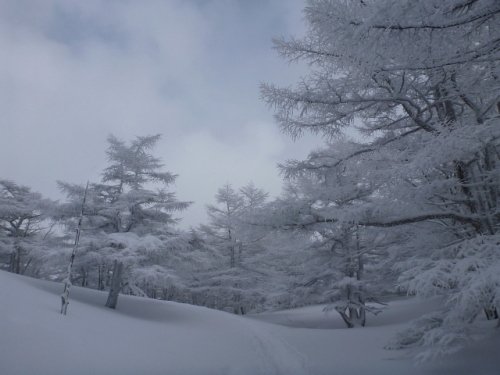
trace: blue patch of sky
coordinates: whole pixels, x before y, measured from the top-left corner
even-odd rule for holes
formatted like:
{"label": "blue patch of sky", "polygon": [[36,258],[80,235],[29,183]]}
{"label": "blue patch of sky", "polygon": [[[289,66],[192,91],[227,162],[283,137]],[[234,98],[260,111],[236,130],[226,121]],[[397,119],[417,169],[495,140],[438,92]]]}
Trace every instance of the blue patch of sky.
{"label": "blue patch of sky", "polygon": [[[211,49],[216,52],[213,56],[225,58],[230,58],[233,62],[242,59],[246,59],[246,56],[255,54],[271,48],[272,44],[271,37],[281,34],[285,27],[285,20],[279,16],[279,2],[265,0],[245,1],[202,1],[201,11],[213,20],[214,31],[212,35],[212,39],[208,41],[211,45]],[[229,52],[230,56],[226,56]]]}
{"label": "blue patch of sky", "polygon": [[89,41],[96,40],[110,47],[122,50],[126,50],[129,43],[129,39],[126,32],[110,21],[105,21],[102,19],[90,18],[81,12],[71,9],[65,8],[59,5],[55,5],[53,21],[45,31],[45,35],[50,39],[68,46],[73,52],[77,52]]}
{"label": "blue patch of sky", "polygon": [[182,86],[182,85],[177,82],[173,80],[167,80],[169,81],[165,81],[160,84],[158,90],[161,95],[167,99],[179,99],[185,94],[185,90]]}

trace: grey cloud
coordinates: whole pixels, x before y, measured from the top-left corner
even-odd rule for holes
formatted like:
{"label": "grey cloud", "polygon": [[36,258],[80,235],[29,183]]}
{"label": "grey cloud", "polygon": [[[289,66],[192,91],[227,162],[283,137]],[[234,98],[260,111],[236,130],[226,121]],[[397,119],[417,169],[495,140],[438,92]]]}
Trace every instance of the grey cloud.
{"label": "grey cloud", "polygon": [[295,144],[279,133],[272,121],[272,115],[259,99],[258,85],[262,81],[294,82],[301,69],[293,66],[288,69],[270,48],[272,36],[290,34],[300,21],[301,1],[179,1],[157,2],[129,1],[0,1],[0,43],[0,110],[2,114],[0,146],[0,176],[29,186],[52,198],[60,198],[55,182],[59,179],[77,183],[99,179],[99,173],[105,165],[106,136],[111,133],[126,140],[138,135],[162,133],[163,137],[155,153],[164,160],[168,170],[180,175],[176,188],[180,199],[198,202],[185,216],[184,226],[198,223],[204,216],[204,204],[212,201],[218,187],[227,182],[242,185],[251,181],[277,195],[281,183],[275,165],[286,158],[304,156],[319,140],[309,137]]}

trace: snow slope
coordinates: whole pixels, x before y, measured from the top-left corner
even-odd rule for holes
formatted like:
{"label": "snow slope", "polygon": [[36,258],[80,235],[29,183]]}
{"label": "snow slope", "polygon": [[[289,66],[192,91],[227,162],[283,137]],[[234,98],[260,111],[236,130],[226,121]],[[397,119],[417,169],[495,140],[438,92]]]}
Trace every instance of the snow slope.
{"label": "snow slope", "polygon": [[439,363],[415,367],[409,358],[401,359],[401,351],[387,351],[382,348],[387,340],[406,320],[432,308],[428,303],[420,303],[414,299],[393,302],[388,310],[378,317],[369,319],[370,326],[359,329],[345,329],[336,313],[326,316],[321,307],[317,306],[247,317],[243,317],[195,306],[121,295],[116,311],[104,308],[106,293],[75,287],[71,290],[67,316],[59,315],[61,284],[0,272],[0,375],[20,375],[139,374],[143,375],[156,374],[250,374],[346,374],[457,374],[500,374],[500,335],[496,334],[487,342],[464,351]]}

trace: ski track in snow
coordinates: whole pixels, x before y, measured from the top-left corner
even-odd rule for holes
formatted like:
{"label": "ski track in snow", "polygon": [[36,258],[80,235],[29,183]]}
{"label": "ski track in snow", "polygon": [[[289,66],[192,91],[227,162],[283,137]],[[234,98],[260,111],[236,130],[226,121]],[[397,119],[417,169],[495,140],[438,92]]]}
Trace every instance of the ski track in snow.
{"label": "ski track in snow", "polygon": [[[268,327],[269,330],[254,324],[250,324],[242,319],[238,323],[245,326],[245,333],[251,343],[252,348],[259,362],[258,364],[259,374],[292,375],[305,375],[312,374],[311,370],[307,368],[307,362],[306,357],[290,346],[287,342],[280,338],[272,335],[272,327]],[[251,372],[246,372],[242,369],[231,369],[228,375],[243,375],[241,374],[255,375],[255,367]]]}

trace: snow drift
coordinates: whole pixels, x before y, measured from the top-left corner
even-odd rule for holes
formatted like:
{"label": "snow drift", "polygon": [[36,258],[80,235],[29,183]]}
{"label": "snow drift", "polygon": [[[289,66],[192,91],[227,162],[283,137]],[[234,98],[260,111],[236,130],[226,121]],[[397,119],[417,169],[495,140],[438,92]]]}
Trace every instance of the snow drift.
{"label": "snow drift", "polygon": [[499,374],[500,362],[497,355],[500,348],[499,335],[437,363],[416,367],[410,359],[401,357],[406,352],[383,350],[385,343],[406,321],[432,309],[436,301],[425,302],[409,299],[393,301],[387,311],[370,320],[368,327],[356,329],[345,329],[338,314],[325,314],[320,306],[242,317],[201,307],[129,296],[121,296],[116,310],[104,308],[107,293],[78,287],[72,289],[67,316],[59,314],[62,284],[33,279],[0,271],[0,373],[4,375],[113,374],[215,374],[385,374]]}

